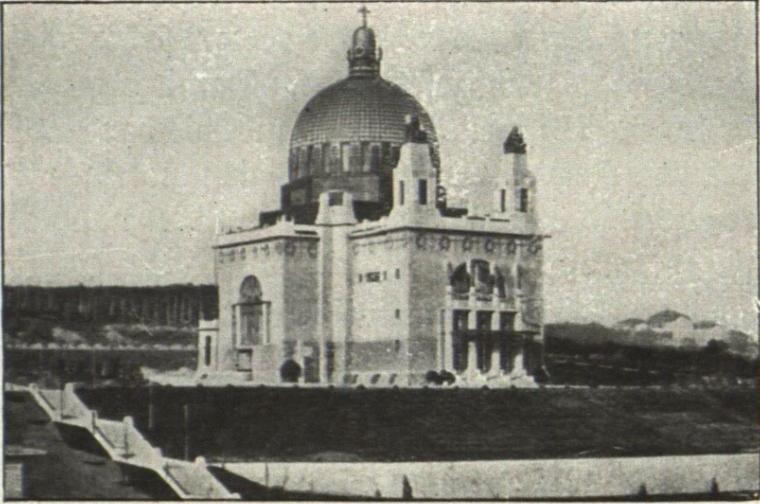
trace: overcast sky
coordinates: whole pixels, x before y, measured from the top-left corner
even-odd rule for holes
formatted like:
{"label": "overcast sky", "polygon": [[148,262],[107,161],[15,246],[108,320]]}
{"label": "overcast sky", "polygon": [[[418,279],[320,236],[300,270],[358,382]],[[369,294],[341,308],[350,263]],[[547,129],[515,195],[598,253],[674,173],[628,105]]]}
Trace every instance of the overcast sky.
{"label": "overcast sky", "polygon": [[[370,5],[370,21],[384,50],[383,76],[415,95],[431,115],[438,131],[444,177],[450,184],[499,174],[501,142],[514,124],[524,128],[530,165],[538,177],[543,228],[553,237],[546,242],[545,291],[548,319],[610,322],[670,307],[699,318],[712,319],[757,334],[752,299],[756,292],[755,91],[753,4],[748,3],[695,3]],[[5,282],[13,284],[157,284],[213,281],[210,243],[216,222],[253,222],[258,211],[277,207],[280,182],[285,181],[289,134],[300,108],[316,91],[347,74],[345,52],[359,19],[355,5],[5,5]]]}

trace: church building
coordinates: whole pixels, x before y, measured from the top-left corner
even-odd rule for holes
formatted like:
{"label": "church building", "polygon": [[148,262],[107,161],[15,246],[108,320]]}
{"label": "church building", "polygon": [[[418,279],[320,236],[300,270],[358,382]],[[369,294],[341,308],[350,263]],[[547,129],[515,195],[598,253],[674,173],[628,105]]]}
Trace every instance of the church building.
{"label": "church building", "polygon": [[214,239],[215,273],[219,291],[219,320],[200,322],[196,380],[234,383],[380,387],[433,385],[450,386],[533,386],[544,375],[542,305],[542,235],[538,225],[536,179],[527,167],[526,143],[516,127],[505,138],[499,176],[491,181],[491,200],[459,208],[449,204],[441,180],[442,165],[436,133],[431,117],[411,94],[381,77],[382,51],[362,9],[363,24],[354,31],[347,54],[349,76],[323,89],[307,102],[295,121],[289,145],[288,181],[280,189],[280,209],[261,213],[255,227],[221,230]]}

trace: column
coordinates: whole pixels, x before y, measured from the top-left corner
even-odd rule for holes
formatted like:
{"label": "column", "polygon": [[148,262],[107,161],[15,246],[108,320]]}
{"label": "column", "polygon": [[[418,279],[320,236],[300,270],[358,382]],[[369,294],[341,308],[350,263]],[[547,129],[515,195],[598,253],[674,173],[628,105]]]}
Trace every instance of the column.
{"label": "column", "polygon": [[241,312],[239,303],[232,306],[233,314],[233,318],[235,322],[235,328],[234,326],[235,333],[233,336],[233,341],[235,346],[238,347],[241,345],[242,339],[242,328],[243,328]]}
{"label": "column", "polygon": [[443,328],[444,332],[443,337],[443,347],[441,357],[441,368],[454,373],[455,371],[453,331],[454,330],[453,323],[454,313],[451,301],[453,293],[451,286],[446,286],[447,293],[446,306],[444,310],[443,323]]}
{"label": "column", "polygon": [[467,367],[465,371],[467,374],[476,373],[480,372],[477,366],[477,344],[473,341],[468,341],[468,346]]}
{"label": "column", "polygon": [[523,337],[521,337],[516,340],[517,346],[516,350],[513,357],[512,370],[511,374],[515,376],[525,375],[525,369],[523,363],[524,350],[525,346]]}
{"label": "column", "polygon": [[[501,347],[502,337],[500,334],[494,341],[491,353],[491,366],[489,372],[489,376],[497,376],[502,374],[501,363]],[[499,331],[501,328],[501,312],[494,310],[491,317],[490,328],[493,331]]]}

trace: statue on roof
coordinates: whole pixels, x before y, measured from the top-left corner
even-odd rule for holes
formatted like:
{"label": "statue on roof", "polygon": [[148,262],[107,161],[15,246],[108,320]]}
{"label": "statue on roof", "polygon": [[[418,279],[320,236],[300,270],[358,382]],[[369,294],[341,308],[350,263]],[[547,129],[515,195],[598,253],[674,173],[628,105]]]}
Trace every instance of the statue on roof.
{"label": "statue on roof", "polygon": [[504,142],[503,146],[505,154],[513,153],[520,154],[525,154],[526,152],[527,146],[522,135],[517,126],[512,128],[512,129]]}

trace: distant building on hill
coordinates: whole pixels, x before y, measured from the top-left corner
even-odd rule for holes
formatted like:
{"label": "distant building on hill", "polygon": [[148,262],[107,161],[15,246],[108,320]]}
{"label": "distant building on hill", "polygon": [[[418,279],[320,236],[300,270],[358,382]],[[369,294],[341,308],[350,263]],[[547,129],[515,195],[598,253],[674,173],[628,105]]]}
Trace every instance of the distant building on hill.
{"label": "distant building on hill", "polygon": [[303,108],[292,131],[287,183],[281,187],[281,209],[261,214],[258,226],[221,232],[214,243],[216,276],[219,287],[219,320],[201,323],[199,345],[199,377],[264,383],[303,382],[319,384],[413,385],[445,376],[463,385],[533,385],[535,376],[543,371],[542,235],[538,224],[536,179],[527,166],[527,145],[517,127],[505,138],[501,174],[491,182],[487,201],[474,201],[481,210],[449,207],[440,178],[442,168],[436,132],[431,117],[413,96],[380,76],[382,52],[365,20],[354,32],[347,56],[349,76],[320,91]]}
{"label": "distant building on hill", "polygon": [[653,315],[646,320],[635,318],[626,319],[615,324],[614,329],[634,334],[649,335],[653,333],[660,336],[652,343],[662,345],[689,347],[693,348],[706,346],[712,340],[725,342],[730,350],[751,357],[757,355],[757,342],[749,335],[742,332],[730,329],[716,321],[708,320],[694,321],[688,315],[672,310],[666,309]]}

